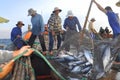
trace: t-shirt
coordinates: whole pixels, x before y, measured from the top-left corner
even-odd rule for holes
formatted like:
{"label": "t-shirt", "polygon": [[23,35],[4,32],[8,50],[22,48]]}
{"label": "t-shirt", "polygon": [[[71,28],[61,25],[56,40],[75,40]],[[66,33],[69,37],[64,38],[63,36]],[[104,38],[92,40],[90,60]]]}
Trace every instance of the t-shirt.
{"label": "t-shirt", "polygon": [[106,15],[108,16],[108,20],[111,27],[113,31],[113,35],[116,35],[120,33],[120,26],[119,19],[116,13],[115,13],[111,11],[107,11]]}
{"label": "t-shirt", "polygon": [[14,27],[11,32],[11,40],[14,41],[17,37],[18,35],[22,36],[22,32],[21,28],[17,27]]}
{"label": "t-shirt", "polygon": [[41,15],[36,13],[36,15],[31,18],[32,28],[32,30],[31,30],[34,35],[38,35],[42,32],[44,32],[44,23],[43,19]]}
{"label": "t-shirt", "polygon": [[96,32],[93,26],[93,22],[90,22],[88,28],[90,33],[96,33]]}
{"label": "t-shirt", "polygon": [[68,18],[65,19],[63,27],[66,29],[67,26],[70,30],[76,30],[77,31],[76,25],[77,27],[78,25],[78,29],[81,30],[81,26],[77,18],[77,17],[74,16],[72,19]]}
{"label": "t-shirt", "polygon": [[1,50],[0,51],[0,64],[7,62],[13,58],[13,54],[12,56],[13,51]]}

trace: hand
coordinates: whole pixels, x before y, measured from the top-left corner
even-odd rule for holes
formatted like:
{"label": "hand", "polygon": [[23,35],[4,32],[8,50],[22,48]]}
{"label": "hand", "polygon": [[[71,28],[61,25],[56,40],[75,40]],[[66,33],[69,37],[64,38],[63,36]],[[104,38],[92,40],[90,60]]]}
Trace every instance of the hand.
{"label": "hand", "polygon": [[66,31],[70,30],[69,29],[69,27],[66,27]]}
{"label": "hand", "polygon": [[17,34],[17,38],[20,38],[22,36],[18,35]]}
{"label": "hand", "polygon": [[63,34],[64,32],[64,30],[61,30],[60,33]]}
{"label": "hand", "polygon": [[52,36],[55,36],[55,32],[53,30],[52,32]]}
{"label": "hand", "polygon": [[40,35],[44,35],[44,32],[41,32]]}
{"label": "hand", "polygon": [[20,53],[18,54],[23,53],[23,51],[27,50],[29,51],[22,56],[30,56],[34,50],[30,49],[30,46],[24,46],[20,49]]}
{"label": "hand", "polygon": [[23,53],[24,51],[29,49],[31,47],[29,46],[24,46],[19,50],[19,54]]}
{"label": "hand", "polygon": [[28,56],[32,54],[33,50],[29,48],[31,47],[29,46],[23,46],[20,50],[16,51],[14,51],[13,56],[15,57],[19,55],[25,51],[26,50],[28,50],[28,52],[22,56]]}
{"label": "hand", "polygon": [[35,50],[31,49],[28,49],[28,52],[22,56],[30,56],[33,52]]}

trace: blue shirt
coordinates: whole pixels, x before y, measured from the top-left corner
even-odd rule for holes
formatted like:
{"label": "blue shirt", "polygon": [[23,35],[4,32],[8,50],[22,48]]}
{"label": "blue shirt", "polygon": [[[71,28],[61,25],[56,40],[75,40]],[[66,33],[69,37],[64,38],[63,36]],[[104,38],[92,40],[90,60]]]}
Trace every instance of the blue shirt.
{"label": "blue shirt", "polygon": [[120,32],[120,28],[119,19],[116,13],[115,13],[111,11],[107,11],[106,15],[108,16],[108,20],[111,27],[113,31],[113,34],[114,36],[119,34]]}
{"label": "blue shirt", "polygon": [[72,30],[77,30],[76,25],[77,25],[79,30],[81,30],[81,26],[77,18],[78,17],[73,17],[72,19],[68,18],[65,19],[63,27],[66,29],[66,27],[67,27]]}
{"label": "blue shirt", "polygon": [[31,30],[34,35],[38,35],[42,32],[44,32],[44,24],[43,19],[41,15],[36,13],[36,15],[31,18],[32,28],[32,30]]}
{"label": "blue shirt", "polygon": [[21,28],[17,27],[14,27],[11,32],[11,40],[13,41],[17,38],[17,34],[18,35],[22,36],[22,32]]}

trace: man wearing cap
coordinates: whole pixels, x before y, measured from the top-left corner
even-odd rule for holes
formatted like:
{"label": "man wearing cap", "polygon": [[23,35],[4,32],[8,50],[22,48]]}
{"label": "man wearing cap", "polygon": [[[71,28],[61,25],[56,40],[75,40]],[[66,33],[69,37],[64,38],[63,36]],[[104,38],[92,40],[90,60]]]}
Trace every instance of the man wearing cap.
{"label": "man wearing cap", "polygon": [[21,31],[22,26],[24,26],[23,22],[21,21],[17,21],[19,22],[15,25],[17,26],[13,28],[11,32],[11,40],[15,45],[17,48],[18,49],[20,49],[24,44],[25,46],[25,43],[22,39],[22,29]]}
{"label": "man wearing cap", "polygon": [[[68,11],[68,13],[67,13],[67,18],[65,19],[63,27],[66,29],[67,32],[66,32],[65,41],[68,41],[67,44],[65,44],[66,46],[65,48],[68,51],[70,50],[70,44],[73,43],[71,41],[73,41],[76,42],[78,44],[76,41],[76,39],[75,38],[79,36],[76,36],[78,31],[77,31],[77,26],[80,32],[81,31],[81,26],[77,17],[73,15],[72,11],[71,10]],[[76,37],[72,38],[72,36],[76,36]],[[69,39],[69,40],[68,40]],[[70,40],[71,39],[71,40]]]}
{"label": "man wearing cap", "polygon": [[94,30],[94,25],[93,24],[96,20],[93,18],[92,18],[89,23],[88,28],[91,38],[95,39],[93,38],[95,38],[95,34],[97,33],[95,29]]}
{"label": "man wearing cap", "polygon": [[[96,0],[92,0],[96,5],[98,8],[100,10],[107,15],[109,24],[111,26],[113,33],[113,38],[115,38],[119,36],[120,34],[120,25],[119,18],[117,13],[113,12],[112,8],[109,6],[105,7],[105,10],[98,2],[97,4]],[[117,56],[117,57],[116,61],[119,62],[120,62],[120,56]]]}
{"label": "man wearing cap", "polygon": [[107,15],[109,24],[111,27],[113,31],[113,38],[116,38],[119,34],[120,36],[120,26],[118,14],[117,14],[114,12],[113,11],[111,7],[109,6],[108,6],[104,9],[100,4],[95,1],[97,0],[92,0],[97,6],[99,10],[100,10]]}
{"label": "man wearing cap", "polygon": [[32,47],[33,44],[37,36],[39,37],[39,40],[42,47],[43,53],[44,54],[46,54],[46,46],[45,45],[43,33],[44,33],[44,24],[43,19],[41,15],[37,13],[36,12],[35,10],[31,8],[31,9],[28,10],[28,16],[31,16],[32,30],[31,28],[32,33],[31,38],[30,36],[29,42],[28,42],[31,47]]}
{"label": "man wearing cap", "polygon": [[54,37],[58,36],[57,37],[57,48],[58,50],[61,45],[61,38],[60,34],[62,29],[61,23],[61,19],[59,15],[59,14],[62,10],[57,7],[55,7],[53,12],[50,17],[48,21],[49,31],[49,50],[50,54],[54,54],[53,53],[52,49],[53,50],[54,41]]}

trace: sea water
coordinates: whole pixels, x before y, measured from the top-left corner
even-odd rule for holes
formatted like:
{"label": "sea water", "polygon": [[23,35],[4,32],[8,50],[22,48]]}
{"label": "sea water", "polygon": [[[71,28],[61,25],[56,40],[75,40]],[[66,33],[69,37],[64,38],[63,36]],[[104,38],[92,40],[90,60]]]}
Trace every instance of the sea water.
{"label": "sea water", "polygon": [[6,46],[11,44],[12,43],[10,39],[0,39],[0,49],[2,49]]}

